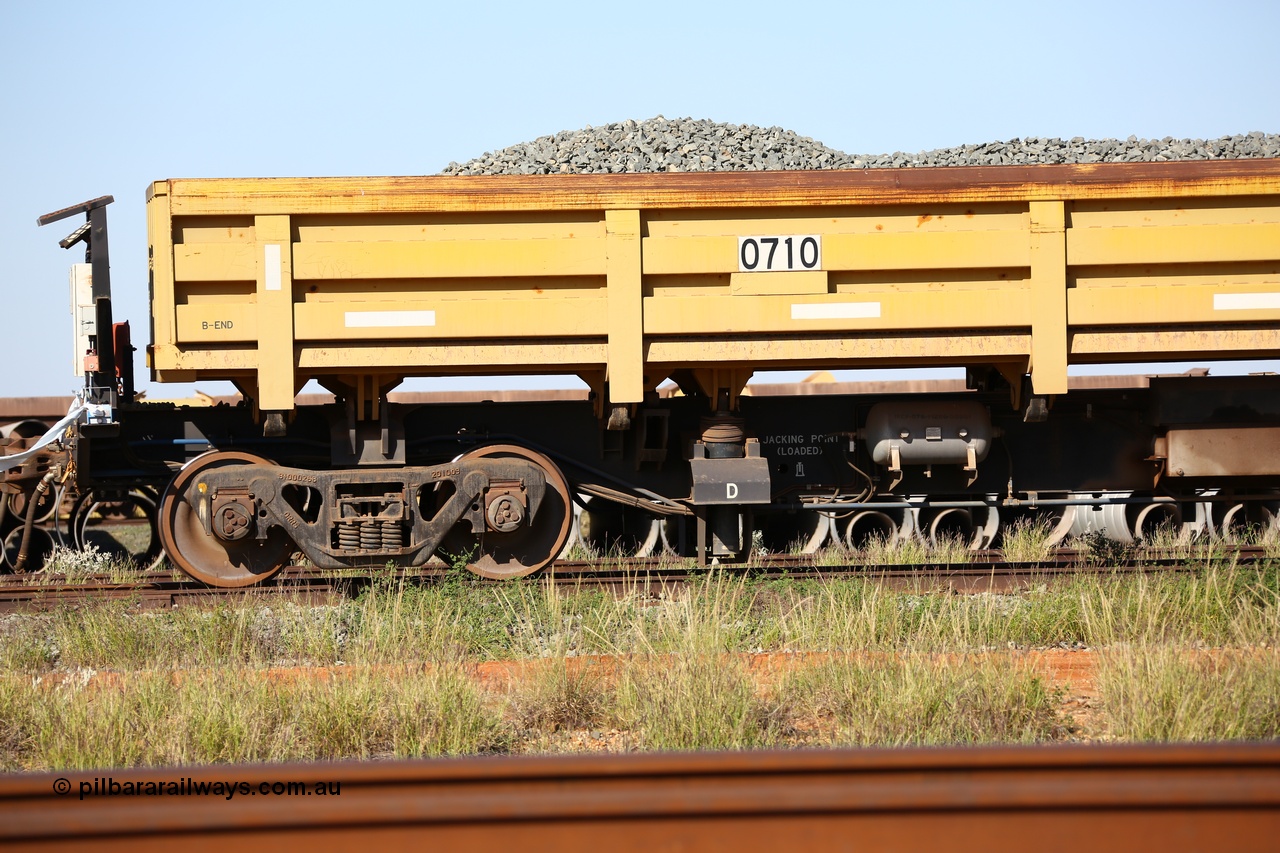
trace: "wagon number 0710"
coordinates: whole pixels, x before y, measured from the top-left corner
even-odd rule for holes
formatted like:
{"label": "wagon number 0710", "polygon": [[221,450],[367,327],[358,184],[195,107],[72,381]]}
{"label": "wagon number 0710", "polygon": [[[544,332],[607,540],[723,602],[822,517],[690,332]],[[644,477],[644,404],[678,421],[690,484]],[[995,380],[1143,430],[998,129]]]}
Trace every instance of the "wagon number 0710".
{"label": "wagon number 0710", "polygon": [[747,236],[738,238],[738,259],[740,272],[793,271],[800,270],[821,270],[821,235],[783,235],[779,236]]}

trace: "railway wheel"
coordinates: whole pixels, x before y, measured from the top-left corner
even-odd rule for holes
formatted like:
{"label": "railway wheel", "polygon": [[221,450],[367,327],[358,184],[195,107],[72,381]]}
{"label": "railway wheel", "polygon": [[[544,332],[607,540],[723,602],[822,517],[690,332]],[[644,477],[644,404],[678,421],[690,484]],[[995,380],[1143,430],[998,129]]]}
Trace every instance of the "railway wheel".
{"label": "railway wheel", "polygon": [[467,523],[456,524],[445,537],[437,551],[446,559],[466,560],[467,569],[483,577],[494,579],[510,579],[526,576],[550,564],[562,551],[570,534],[572,517],[569,487],[563,475],[552,461],[542,454],[515,445],[494,445],[474,449],[462,455],[459,459],[517,459],[529,461],[541,468],[546,479],[547,488],[531,524],[523,524],[513,531],[504,533],[491,530],[479,535],[472,533]]}
{"label": "railway wheel", "polygon": [[223,539],[207,533],[197,510],[200,475],[215,468],[239,465],[271,465],[267,460],[239,451],[212,451],[190,461],[168,486],[161,500],[158,519],[158,529],[161,545],[172,561],[189,576],[214,587],[243,587],[269,579],[287,564],[294,548],[292,542],[282,528],[272,528],[264,540],[251,535],[236,539]]}
{"label": "railway wheel", "polygon": [[164,557],[157,529],[157,497],[151,489],[136,488],[124,493],[100,494],[92,489],[80,495],[70,514],[68,523],[71,546],[82,551],[89,545],[116,559],[128,559],[140,568],[150,570],[158,567]]}

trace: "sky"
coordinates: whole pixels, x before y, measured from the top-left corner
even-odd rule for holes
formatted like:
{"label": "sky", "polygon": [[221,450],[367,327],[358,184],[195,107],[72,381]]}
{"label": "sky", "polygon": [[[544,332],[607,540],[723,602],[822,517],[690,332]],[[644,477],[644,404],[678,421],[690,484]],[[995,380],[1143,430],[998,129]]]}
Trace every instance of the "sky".
{"label": "sky", "polygon": [[[903,8],[885,2],[704,4],[696,2],[589,3],[271,2],[209,4],[0,0],[0,348],[0,396],[70,395],[81,383],[74,372],[66,270],[84,254],[57,247],[76,220],[36,228],[36,216],[108,193],[117,200],[108,208],[115,316],[132,321],[135,346],[147,343],[145,187],[165,178],[430,174],[483,153],[561,130],[660,115],[787,128],[849,153],[907,152],[1030,136],[1213,138],[1256,130],[1280,132],[1280,91],[1275,72],[1275,35],[1280,29],[1278,0],[1143,3],[917,2]],[[183,387],[155,386],[149,396],[181,396]],[[228,387],[204,382],[199,389],[220,394]],[[149,387],[139,352],[140,387]],[[439,381],[414,388],[460,387]]]}

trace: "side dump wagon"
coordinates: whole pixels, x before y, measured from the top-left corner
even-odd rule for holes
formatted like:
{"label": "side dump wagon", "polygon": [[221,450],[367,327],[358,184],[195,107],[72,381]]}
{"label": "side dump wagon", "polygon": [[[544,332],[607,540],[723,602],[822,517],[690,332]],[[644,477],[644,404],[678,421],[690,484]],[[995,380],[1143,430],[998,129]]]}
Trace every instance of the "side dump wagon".
{"label": "side dump wagon", "polygon": [[[811,549],[833,536],[852,549],[870,539],[959,537],[969,548],[991,547],[1019,517],[1050,524],[1053,539],[1091,532],[1129,543],[1165,528],[1174,536],[1280,537],[1280,376],[1162,376],[1124,387],[1068,388],[1071,364],[1280,358],[1280,160],[857,171],[581,176],[163,180],[148,191],[152,307],[149,364],[158,381],[232,380],[245,396],[239,406],[152,405],[133,397],[127,329],[111,330],[104,198],[42,217],[44,223],[84,212],[90,220],[63,243],[88,242],[92,261],[75,278],[91,420],[78,431],[74,465],[85,508],[131,502],[153,516],[161,544],[178,566],[213,585],[254,584],[303,554],[315,566],[422,565],[436,555],[490,577],[520,576],[550,565],[572,540],[603,550],[741,559],[754,547]],[[966,390],[757,397],[745,385],[754,370],[961,366]],[[411,404],[387,395],[408,376],[578,374],[592,390],[588,400]],[[334,393],[329,403],[298,406],[295,394],[312,379]]]}

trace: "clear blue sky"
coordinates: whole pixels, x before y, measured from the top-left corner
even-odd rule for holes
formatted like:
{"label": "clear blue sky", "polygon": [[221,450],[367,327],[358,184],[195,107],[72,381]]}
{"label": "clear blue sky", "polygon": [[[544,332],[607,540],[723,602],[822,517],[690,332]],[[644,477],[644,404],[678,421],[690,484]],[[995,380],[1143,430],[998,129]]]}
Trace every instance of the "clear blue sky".
{"label": "clear blue sky", "polygon": [[37,215],[108,193],[116,318],[132,320],[139,345],[147,338],[145,188],[155,178],[228,176],[430,174],[450,163],[559,130],[660,115],[785,127],[851,153],[907,152],[1014,137],[1214,137],[1258,130],[1280,132],[1280,93],[1275,62],[1280,5],[1277,0],[1139,3],[1109,2],[910,4],[901,12],[889,3],[562,3],[224,2],[212,4],[0,0],[0,257],[1,396],[68,394],[79,384],[72,370],[66,269],[81,253],[57,248],[71,221],[37,229]]}

